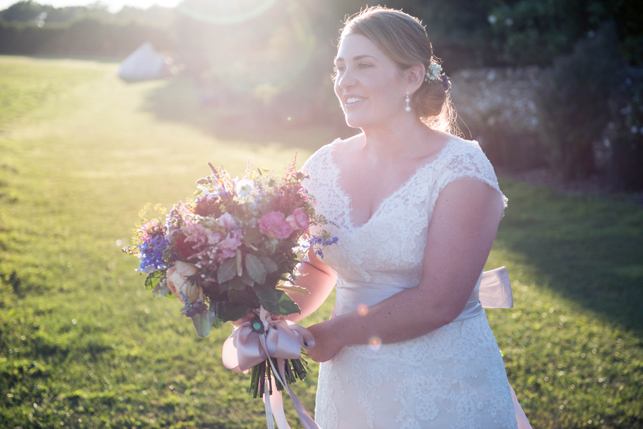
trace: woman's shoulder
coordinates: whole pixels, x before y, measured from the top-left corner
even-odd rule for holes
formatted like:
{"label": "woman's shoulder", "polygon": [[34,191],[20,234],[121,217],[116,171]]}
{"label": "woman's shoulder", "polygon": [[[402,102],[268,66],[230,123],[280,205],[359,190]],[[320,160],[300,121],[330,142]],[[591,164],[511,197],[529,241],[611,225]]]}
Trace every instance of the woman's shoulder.
{"label": "woman's shoulder", "polygon": [[454,155],[464,155],[469,154],[487,159],[480,145],[477,141],[473,140],[467,140],[463,138],[456,135],[448,135],[448,143],[453,149],[452,151]]}
{"label": "woman's shoulder", "polygon": [[450,136],[448,144],[449,146],[448,154],[444,158],[439,181],[442,182],[442,188],[447,184],[460,178],[471,178],[479,180],[488,184],[499,191],[497,177],[493,166],[485,154],[477,141],[471,140],[466,140],[457,136]]}
{"label": "woman's shoulder", "polygon": [[449,148],[448,154],[445,158],[445,166],[449,168],[475,168],[482,169],[486,172],[490,172],[495,173],[492,165],[478,142],[474,140],[467,140],[458,136],[449,135],[447,144]]}
{"label": "woman's shoulder", "polygon": [[331,160],[330,157],[331,156],[335,146],[343,141],[341,138],[338,138],[333,141],[321,147],[313,153],[303,165],[302,170],[308,174],[309,174],[314,170],[319,170],[319,169],[329,165]]}
{"label": "woman's shoulder", "polygon": [[308,171],[312,168],[316,168],[317,166],[332,163],[333,159],[332,158],[337,150],[337,147],[342,146],[351,146],[355,141],[359,139],[362,134],[359,134],[346,139],[337,138],[331,142],[321,147],[309,157],[302,168],[304,171]]}

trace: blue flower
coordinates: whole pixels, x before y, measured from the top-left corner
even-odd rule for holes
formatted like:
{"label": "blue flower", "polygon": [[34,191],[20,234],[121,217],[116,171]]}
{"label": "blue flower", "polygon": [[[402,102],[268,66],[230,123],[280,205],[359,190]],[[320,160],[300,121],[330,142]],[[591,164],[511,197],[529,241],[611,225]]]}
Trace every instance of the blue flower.
{"label": "blue flower", "polygon": [[139,245],[135,247],[140,251],[140,265],[136,270],[136,271],[148,273],[167,268],[167,266],[163,258],[163,253],[169,244],[165,239],[163,235],[157,235]]}
{"label": "blue flower", "polygon": [[[311,248],[315,249],[314,254],[322,259],[324,258],[323,250],[326,246],[338,243],[338,237],[333,237],[326,239],[320,236],[315,236],[313,235],[302,243],[301,243],[300,247],[306,254]],[[315,247],[319,247],[316,250]]]}
{"label": "blue flower", "polygon": [[[191,318],[198,314],[201,314],[208,311],[208,306],[202,301],[198,301],[190,303],[183,306],[181,310],[183,314],[187,317]],[[180,292],[184,302],[188,302],[188,297],[184,292]]]}

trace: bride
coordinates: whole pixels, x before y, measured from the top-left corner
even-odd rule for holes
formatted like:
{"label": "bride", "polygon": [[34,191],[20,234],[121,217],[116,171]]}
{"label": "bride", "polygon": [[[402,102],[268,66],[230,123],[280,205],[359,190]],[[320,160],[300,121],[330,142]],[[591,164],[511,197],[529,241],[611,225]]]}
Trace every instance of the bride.
{"label": "bride", "polygon": [[321,363],[316,405],[316,420],[323,429],[346,428],[515,428],[524,415],[512,397],[501,355],[479,300],[481,275],[506,205],[492,167],[476,142],[463,140],[450,133],[453,118],[448,90],[450,85],[432,53],[432,47],[419,20],[399,11],[374,6],[353,17],[342,30],[335,66],[334,87],[349,126],[362,129],[362,134],[321,147],[304,165],[308,190],[315,198],[316,210],[330,222],[323,227],[340,241],[324,250],[323,261],[313,256],[302,266],[299,284],[312,292],[308,295],[293,296],[302,309],[301,319],[317,309],[336,285],[336,304],[332,319],[309,327],[317,344],[307,351],[312,359]]}

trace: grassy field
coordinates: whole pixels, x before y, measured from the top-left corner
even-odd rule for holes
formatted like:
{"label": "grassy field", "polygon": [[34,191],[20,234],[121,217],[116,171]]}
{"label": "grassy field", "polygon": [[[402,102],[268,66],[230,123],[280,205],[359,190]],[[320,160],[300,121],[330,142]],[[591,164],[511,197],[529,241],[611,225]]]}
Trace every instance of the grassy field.
{"label": "grassy field", "polygon": [[[190,81],[156,82],[128,85],[115,78],[116,64],[0,57],[0,427],[93,427],[264,428],[263,404],[245,394],[247,379],[223,368],[220,359],[221,344],[230,332],[229,325],[203,339],[196,337],[191,322],[180,315],[176,300],[153,299],[134,270],[137,261],[119,252],[128,242],[139,209],[147,202],[169,204],[190,194],[195,179],[208,173],[206,161],[225,166],[234,174],[241,174],[250,155],[256,164],[280,170],[298,149],[301,162],[333,135],[329,129],[298,129],[252,137],[227,130],[198,109]],[[511,202],[486,268],[506,265],[513,280],[516,308],[486,311],[505,359],[509,377],[534,428],[643,428],[643,261],[643,208],[614,200],[565,196],[547,189],[509,181],[500,182]],[[314,409],[315,374],[294,388],[309,410]],[[331,301],[307,322],[313,323],[329,316]],[[289,420],[294,423],[296,413],[287,405]]]}

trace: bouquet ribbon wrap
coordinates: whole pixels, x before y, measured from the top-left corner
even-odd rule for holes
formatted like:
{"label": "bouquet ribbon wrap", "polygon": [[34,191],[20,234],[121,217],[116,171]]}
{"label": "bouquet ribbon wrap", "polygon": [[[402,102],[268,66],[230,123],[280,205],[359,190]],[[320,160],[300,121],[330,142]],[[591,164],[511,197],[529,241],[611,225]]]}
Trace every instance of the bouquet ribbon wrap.
{"label": "bouquet ribbon wrap", "polygon": [[[246,373],[253,367],[267,360],[270,364],[275,376],[290,396],[303,427],[307,429],[319,429],[319,427],[287,384],[285,374],[285,364],[287,359],[300,359],[301,347],[309,348],[314,346],[314,339],[311,333],[303,327],[288,321],[270,319],[267,312],[261,307],[260,317],[264,330],[263,334],[256,332],[252,326],[252,321],[248,321],[234,329],[232,333],[224,343],[222,353],[223,364],[227,368],[240,373]],[[267,387],[264,392],[264,398],[268,428],[274,429],[273,415],[279,429],[290,429],[285,417],[281,392],[274,388],[273,395],[274,408],[271,403],[271,395]],[[276,358],[278,368],[274,367],[273,360],[268,358]]]}

